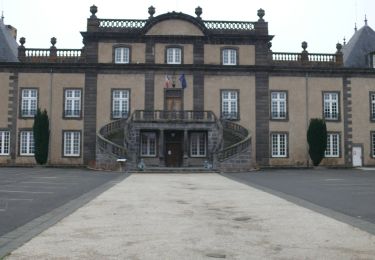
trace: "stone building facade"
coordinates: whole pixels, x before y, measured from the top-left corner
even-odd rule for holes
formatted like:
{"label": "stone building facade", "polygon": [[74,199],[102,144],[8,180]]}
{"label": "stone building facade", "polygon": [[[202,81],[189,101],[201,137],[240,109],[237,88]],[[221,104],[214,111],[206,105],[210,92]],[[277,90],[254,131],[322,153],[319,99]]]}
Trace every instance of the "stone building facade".
{"label": "stone building facade", "polygon": [[[327,123],[328,135],[326,157],[321,164],[329,166],[346,166],[375,165],[375,73],[371,67],[346,67],[344,63],[345,46],[338,44],[334,54],[312,54],[307,51],[307,43],[302,43],[302,52],[284,53],[271,51],[273,36],[268,34],[268,24],[263,18],[266,13],[260,8],[256,22],[210,21],[203,20],[201,7],[196,8],[194,16],[173,12],[154,16],[155,8],[149,7],[149,18],[142,20],[118,20],[97,18],[97,6],[91,6],[86,31],[82,33],[84,47],[80,49],[59,49],[55,47],[56,39],[52,37],[50,49],[29,49],[25,47],[25,39],[21,37],[18,49],[18,62],[10,61],[0,62],[0,163],[6,165],[34,165],[32,125],[36,108],[46,109],[50,118],[50,150],[48,164],[53,165],[86,165],[99,168],[115,168],[117,158],[127,158],[128,167],[136,169],[141,163],[147,167],[212,167],[219,170],[248,170],[255,167],[304,167],[310,165],[306,133],[310,118],[324,118]],[[375,50],[366,50],[367,56]]]}

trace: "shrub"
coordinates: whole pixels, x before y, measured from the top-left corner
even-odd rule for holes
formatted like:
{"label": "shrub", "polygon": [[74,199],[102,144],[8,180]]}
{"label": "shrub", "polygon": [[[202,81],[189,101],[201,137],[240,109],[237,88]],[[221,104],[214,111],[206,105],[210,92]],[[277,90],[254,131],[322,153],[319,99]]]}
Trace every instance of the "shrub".
{"label": "shrub", "polygon": [[48,119],[47,111],[45,109],[42,113],[39,107],[36,114],[34,118],[33,130],[34,142],[34,155],[36,160],[38,164],[44,164],[46,163],[48,158],[49,140],[49,117]]}
{"label": "shrub", "polygon": [[318,166],[323,158],[324,158],[324,154],[326,149],[327,143],[327,130],[325,121],[323,119],[313,118],[315,119],[311,119],[307,133],[307,139],[309,146],[309,154],[314,166]]}

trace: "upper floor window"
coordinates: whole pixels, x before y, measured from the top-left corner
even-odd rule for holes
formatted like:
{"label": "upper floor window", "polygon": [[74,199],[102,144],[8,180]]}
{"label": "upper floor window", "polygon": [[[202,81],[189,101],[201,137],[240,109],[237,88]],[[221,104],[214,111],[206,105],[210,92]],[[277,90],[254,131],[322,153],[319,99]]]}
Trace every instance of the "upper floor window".
{"label": "upper floor window", "polygon": [[64,95],[64,116],[67,117],[72,118],[76,118],[81,116],[81,90],[79,89],[66,89]]}
{"label": "upper floor window", "polygon": [[22,96],[21,105],[21,116],[24,117],[34,117],[36,113],[37,109],[38,90],[36,89],[22,89],[21,96]]}
{"label": "upper floor window", "polygon": [[0,155],[9,155],[10,135],[10,132],[8,131],[0,131]]}
{"label": "upper floor window", "polygon": [[339,140],[340,138],[338,133],[328,133],[327,136],[327,145],[325,153],[325,157],[339,157],[340,148],[339,147]]}
{"label": "upper floor window", "polygon": [[33,131],[21,131],[20,134],[20,155],[23,156],[30,156],[34,155],[34,144]]}
{"label": "upper floor window", "polygon": [[237,65],[237,51],[238,50],[234,49],[227,48],[222,50],[222,64],[225,65]]}
{"label": "upper floor window", "polygon": [[286,92],[271,92],[271,118],[274,119],[286,119],[287,111],[287,96]]}
{"label": "upper floor window", "polygon": [[371,93],[370,96],[370,119],[375,121],[375,93]]}
{"label": "upper floor window", "polygon": [[225,119],[238,119],[238,91],[234,90],[225,90],[221,92],[222,97],[222,102],[221,109],[222,109],[221,113],[221,117]]}
{"label": "upper floor window", "polygon": [[112,118],[127,118],[129,113],[129,90],[113,90],[112,93]]}
{"label": "upper floor window", "polygon": [[323,107],[324,113],[324,118],[327,120],[338,120],[339,118],[339,94],[335,92],[326,92],[328,93],[323,93],[323,100],[324,104]]}
{"label": "upper floor window", "polygon": [[206,155],[206,133],[202,132],[197,132],[195,133],[191,133],[190,142],[190,153],[192,157],[205,157]]}
{"label": "upper floor window", "polygon": [[156,138],[156,133],[154,132],[144,132],[142,133],[141,134],[141,156],[147,156],[152,157],[156,156],[156,143],[157,145]]}
{"label": "upper floor window", "polygon": [[175,47],[169,47],[171,48],[167,48],[166,55],[167,64],[181,64],[182,62],[182,52],[181,48]]}
{"label": "upper floor window", "polygon": [[279,157],[283,158],[287,157],[287,151],[288,137],[286,133],[273,133],[275,134],[271,134],[271,151],[272,157]]}
{"label": "upper floor window", "polygon": [[130,48],[128,47],[116,47],[115,50],[115,63],[122,63],[122,64],[126,63],[130,63]]}
{"label": "upper floor window", "polygon": [[80,138],[81,133],[78,131],[67,131],[65,132],[64,133],[64,156],[71,157],[76,157],[80,156]]}

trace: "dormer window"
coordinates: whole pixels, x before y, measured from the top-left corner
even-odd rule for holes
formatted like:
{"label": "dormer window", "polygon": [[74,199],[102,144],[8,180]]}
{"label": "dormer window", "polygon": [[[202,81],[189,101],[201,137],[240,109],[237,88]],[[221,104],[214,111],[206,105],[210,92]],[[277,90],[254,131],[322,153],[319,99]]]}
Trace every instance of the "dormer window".
{"label": "dormer window", "polygon": [[182,49],[179,47],[168,47],[166,50],[166,60],[167,64],[181,64],[182,62]]}
{"label": "dormer window", "polygon": [[114,60],[116,64],[125,64],[130,63],[130,48],[128,47],[115,47],[114,50]]}
{"label": "dormer window", "polygon": [[233,48],[226,48],[222,49],[222,65],[236,65],[238,64],[238,60],[237,58],[238,54],[238,50]]}

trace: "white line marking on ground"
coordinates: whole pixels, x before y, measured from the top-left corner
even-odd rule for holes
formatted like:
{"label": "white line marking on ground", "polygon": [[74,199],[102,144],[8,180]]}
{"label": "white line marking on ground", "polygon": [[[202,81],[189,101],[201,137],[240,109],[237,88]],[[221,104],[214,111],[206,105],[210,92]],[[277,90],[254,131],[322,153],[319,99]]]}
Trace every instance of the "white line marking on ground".
{"label": "white line marking on ground", "polygon": [[342,181],[346,179],[344,179],[325,179],[325,181]]}
{"label": "white line marking on ground", "polygon": [[26,191],[22,191],[6,190],[0,190],[0,192],[9,193],[23,193],[38,194],[52,194],[55,192],[38,192]]}
{"label": "white line marking on ground", "polygon": [[72,185],[77,183],[73,183],[59,182],[36,182],[28,181],[24,181],[20,183],[33,184],[49,184],[64,185]]}
{"label": "white line marking on ground", "polygon": [[32,201],[35,199],[30,199],[16,198],[0,198],[0,200],[11,201]]}

